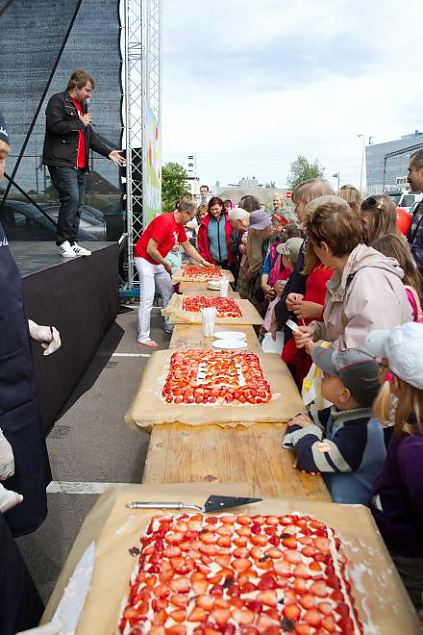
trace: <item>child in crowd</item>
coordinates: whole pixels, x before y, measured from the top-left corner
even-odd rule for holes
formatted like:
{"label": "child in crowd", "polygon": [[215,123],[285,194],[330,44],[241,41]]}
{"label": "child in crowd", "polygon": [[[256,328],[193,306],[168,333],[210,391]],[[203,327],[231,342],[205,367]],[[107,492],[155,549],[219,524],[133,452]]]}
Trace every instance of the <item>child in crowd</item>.
{"label": "child in crowd", "polygon": [[412,309],[413,321],[418,322],[423,322],[422,308],[420,303],[421,279],[408,245],[406,240],[401,234],[387,234],[378,238],[374,241],[372,246],[378,251],[387,256],[396,259],[404,273],[403,283],[404,283],[408,299]]}
{"label": "child in crowd", "polygon": [[374,406],[375,414],[382,423],[388,419],[392,394],[399,399],[395,415],[395,431],[387,451],[385,463],[374,485],[371,497],[371,509],[379,529],[395,563],[416,609],[423,615],[423,412],[423,325],[411,322],[390,330],[370,332],[366,339],[366,349],[375,356],[381,358],[384,384]]}
{"label": "child in crowd", "polygon": [[385,456],[383,433],[381,426],[372,416],[371,408],[380,388],[379,381],[378,364],[370,355],[356,348],[339,351],[330,348],[316,347],[312,354],[313,361],[323,372],[321,387],[322,396],[334,405],[317,413],[318,423],[314,423],[307,415],[299,415],[290,421],[282,447],[294,449],[297,460],[297,467],[303,471],[322,474],[335,503],[355,503],[368,504],[369,495],[376,477],[382,467]]}
{"label": "child in crowd", "polygon": [[[181,250],[180,252],[180,247],[177,241],[169,252],[165,259],[171,264],[172,268],[171,274],[173,275],[177,269],[181,269],[183,264]],[[180,293],[179,289],[180,283],[173,284],[174,292],[178,294]]]}

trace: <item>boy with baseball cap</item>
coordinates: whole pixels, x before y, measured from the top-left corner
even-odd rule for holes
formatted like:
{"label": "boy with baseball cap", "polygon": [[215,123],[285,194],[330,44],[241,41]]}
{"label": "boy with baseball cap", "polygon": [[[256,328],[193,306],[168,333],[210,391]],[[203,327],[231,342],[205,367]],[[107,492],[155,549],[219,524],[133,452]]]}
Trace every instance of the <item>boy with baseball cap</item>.
{"label": "boy with baseball cap", "polygon": [[372,405],[379,391],[379,370],[377,362],[367,353],[355,348],[339,351],[330,348],[316,347],[312,354],[313,361],[324,372],[321,387],[322,396],[334,405],[317,413],[318,422],[314,422],[306,415],[299,415],[289,422],[282,447],[294,449],[297,460],[297,467],[303,471],[322,474],[334,501],[338,503],[356,503],[367,504],[372,486],[383,464],[385,456],[385,449],[382,429],[378,421],[372,417]]}

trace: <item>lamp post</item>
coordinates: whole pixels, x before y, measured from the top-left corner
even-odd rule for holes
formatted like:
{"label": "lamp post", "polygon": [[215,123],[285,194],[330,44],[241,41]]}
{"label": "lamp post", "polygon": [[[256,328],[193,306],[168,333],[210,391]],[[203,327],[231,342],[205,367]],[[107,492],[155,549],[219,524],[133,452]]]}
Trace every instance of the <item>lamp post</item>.
{"label": "lamp post", "polygon": [[332,175],[333,178],[337,178],[337,190],[339,193],[340,185],[340,172],[338,171]]}
{"label": "lamp post", "polygon": [[360,193],[362,193],[363,185],[364,162],[365,158],[365,137],[364,133],[363,133],[356,135],[359,136],[357,137],[362,139],[362,148],[361,159],[360,180]]}

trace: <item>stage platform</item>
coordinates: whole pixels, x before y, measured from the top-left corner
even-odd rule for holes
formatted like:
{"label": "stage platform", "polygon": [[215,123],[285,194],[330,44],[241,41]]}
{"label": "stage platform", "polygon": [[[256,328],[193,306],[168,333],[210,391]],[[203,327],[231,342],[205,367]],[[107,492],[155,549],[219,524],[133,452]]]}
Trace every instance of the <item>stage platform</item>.
{"label": "stage platform", "polygon": [[117,243],[103,242],[92,242],[82,244],[93,252],[91,256],[66,259],[59,256],[55,242],[16,242],[9,243],[23,279],[23,285],[28,317],[41,324],[55,325],[61,333],[62,347],[53,356],[43,357],[40,346],[33,344],[33,355],[42,422],[46,434],[50,430],[65,406],[73,390],[88,366],[106,332],[114,321],[119,304],[118,291],[118,281],[119,251]]}

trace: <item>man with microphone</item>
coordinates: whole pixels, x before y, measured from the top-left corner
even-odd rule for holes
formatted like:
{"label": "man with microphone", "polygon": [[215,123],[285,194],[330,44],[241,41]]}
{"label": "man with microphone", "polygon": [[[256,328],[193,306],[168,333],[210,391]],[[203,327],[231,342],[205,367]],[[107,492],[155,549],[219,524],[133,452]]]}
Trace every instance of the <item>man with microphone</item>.
{"label": "man with microphone", "polygon": [[43,153],[43,163],[48,166],[52,182],[59,193],[60,206],[56,242],[63,257],[72,258],[91,255],[90,251],[78,245],[76,241],[78,232],[85,188],[85,175],[88,170],[88,154],[90,149],[109,159],[118,167],[123,166],[125,161],[119,150],[113,148],[107,140],[95,133],[91,125],[92,118],[88,110],[90,97],[95,87],[95,81],[89,73],[81,69],[73,72],[65,92],[55,94],[50,98],[46,110],[46,128]]}

